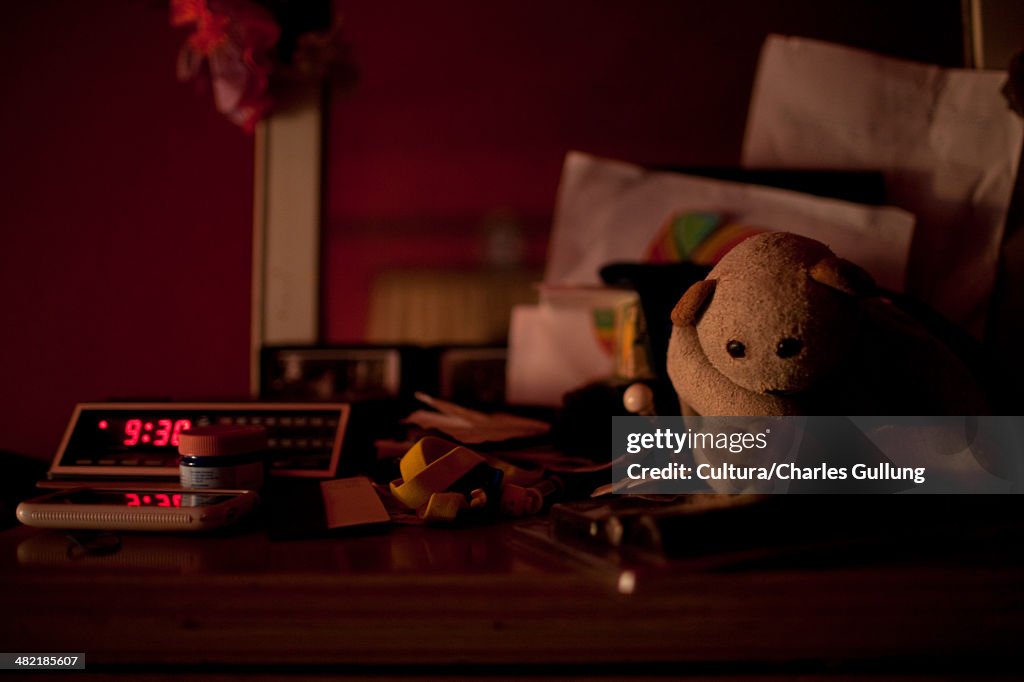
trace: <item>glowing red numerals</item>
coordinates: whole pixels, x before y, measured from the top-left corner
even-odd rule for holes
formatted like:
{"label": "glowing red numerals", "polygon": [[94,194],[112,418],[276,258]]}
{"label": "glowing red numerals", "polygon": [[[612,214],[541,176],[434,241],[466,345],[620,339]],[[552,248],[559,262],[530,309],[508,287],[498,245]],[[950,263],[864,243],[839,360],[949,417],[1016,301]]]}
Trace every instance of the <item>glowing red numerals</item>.
{"label": "glowing red numerals", "polygon": [[153,506],[162,507],[170,507],[181,508],[182,494],[155,493],[154,495],[141,495],[138,493],[125,493],[124,496],[126,506],[133,507]]}
{"label": "glowing red numerals", "polygon": [[142,421],[138,419],[129,419],[125,425],[125,433],[126,437],[122,443],[126,446],[131,446],[136,445],[139,441],[142,430]]}
{"label": "glowing red numerals", "polygon": [[156,432],[153,441],[153,445],[158,446],[166,446],[170,441],[173,424],[172,420],[166,419],[161,419],[157,422],[159,427]]}
{"label": "glowing red numerals", "polygon": [[144,422],[139,419],[130,419],[125,422],[123,446],[134,446],[141,442],[160,447],[169,446],[178,447],[180,433],[190,428],[192,424],[190,420],[186,419],[173,420],[169,419],[162,419],[156,420],[156,429],[152,437],[143,432],[153,430],[153,422]]}
{"label": "glowing red numerals", "polygon": [[170,441],[171,445],[177,447],[179,443],[179,434],[183,431],[188,430],[192,425],[190,420],[184,419],[175,421]]}

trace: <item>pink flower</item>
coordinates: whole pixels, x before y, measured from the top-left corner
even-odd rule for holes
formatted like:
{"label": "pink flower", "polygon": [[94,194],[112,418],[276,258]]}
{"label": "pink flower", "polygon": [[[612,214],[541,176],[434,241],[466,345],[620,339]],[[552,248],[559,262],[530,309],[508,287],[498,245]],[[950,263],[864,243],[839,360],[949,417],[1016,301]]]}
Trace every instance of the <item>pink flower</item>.
{"label": "pink flower", "polygon": [[179,53],[178,74],[180,80],[194,80],[211,84],[217,109],[249,133],[268,112],[272,104],[268,89],[269,77],[273,62],[273,50],[280,36],[280,28],[271,14],[265,9],[247,0],[171,0],[171,23],[175,26],[194,25],[194,30]]}

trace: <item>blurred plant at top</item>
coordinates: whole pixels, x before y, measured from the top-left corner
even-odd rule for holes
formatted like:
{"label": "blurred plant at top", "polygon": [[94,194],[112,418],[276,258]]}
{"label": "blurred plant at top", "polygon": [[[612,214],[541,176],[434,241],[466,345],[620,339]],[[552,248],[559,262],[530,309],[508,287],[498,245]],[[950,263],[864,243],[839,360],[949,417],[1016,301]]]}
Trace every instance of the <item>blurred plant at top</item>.
{"label": "blurred plant at top", "polygon": [[189,27],[191,31],[179,54],[177,71],[179,80],[193,82],[212,91],[216,108],[230,120],[251,133],[257,122],[273,111],[282,109],[328,77],[347,85],[354,79],[354,70],[340,35],[340,25],[332,21],[330,0],[171,0],[170,21],[174,27]]}

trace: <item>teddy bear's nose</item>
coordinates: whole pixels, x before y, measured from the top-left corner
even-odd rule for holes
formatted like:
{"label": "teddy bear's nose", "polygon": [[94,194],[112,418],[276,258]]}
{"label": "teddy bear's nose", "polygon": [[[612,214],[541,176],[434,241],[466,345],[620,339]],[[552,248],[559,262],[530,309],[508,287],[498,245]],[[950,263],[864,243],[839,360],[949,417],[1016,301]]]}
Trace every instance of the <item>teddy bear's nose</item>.
{"label": "teddy bear's nose", "polygon": [[802,343],[800,340],[792,338],[785,338],[780,340],[777,346],[776,351],[777,356],[781,358],[789,358],[799,354],[802,348]]}

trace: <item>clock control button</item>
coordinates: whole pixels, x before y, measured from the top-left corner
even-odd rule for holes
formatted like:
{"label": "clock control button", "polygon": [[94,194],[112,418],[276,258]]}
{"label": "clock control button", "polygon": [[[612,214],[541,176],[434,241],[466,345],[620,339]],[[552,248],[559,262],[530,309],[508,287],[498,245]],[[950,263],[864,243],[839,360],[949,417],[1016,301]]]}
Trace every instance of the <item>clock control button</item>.
{"label": "clock control button", "polygon": [[244,416],[240,416],[236,419],[236,423],[240,425],[246,425],[249,423],[249,419]]}
{"label": "clock control button", "polygon": [[148,466],[160,466],[164,464],[163,459],[147,459],[143,461],[143,465]]}
{"label": "clock control button", "polygon": [[293,418],[290,416],[282,416],[279,421],[282,426],[291,426],[293,423]]}
{"label": "clock control button", "polygon": [[296,447],[300,449],[308,449],[309,445],[309,440],[304,438],[296,439]]}
{"label": "clock control button", "polygon": [[139,458],[125,458],[120,461],[121,465],[131,466],[135,466],[139,464]]}
{"label": "clock control button", "polygon": [[94,463],[92,459],[76,459],[75,462],[76,465],[91,465]]}
{"label": "clock control button", "polygon": [[266,426],[275,426],[277,423],[277,418],[274,416],[268,416],[265,418],[265,422]]}
{"label": "clock control button", "polygon": [[316,417],[311,417],[309,420],[309,424],[312,426],[321,427],[324,423],[324,419],[318,416]]}
{"label": "clock control button", "polygon": [[262,425],[264,420],[263,421],[263,417],[259,416],[254,416],[250,418],[250,424],[255,425]]}
{"label": "clock control button", "polygon": [[112,466],[116,464],[116,461],[112,459],[102,459],[98,461],[98,465],[103,466]]}
{"label": "clock control button", "polygon": [[274,438],[270,438],[269,440],[268,438],[268,447],[272,448],[276,448],[280,446],[279,445],[278,439]]}
{"label": "clock control button", "polygon": [[280,447],[285,448],[289,448],[293,447],[294,443],[293,439],[289,438],[281,438],[280,441]]}
{"label": "clock control button", "polygon": [[307,425],[308,421],[307,417],[301,416],[294,418],[294,425],[296,426],[303,427]]}

